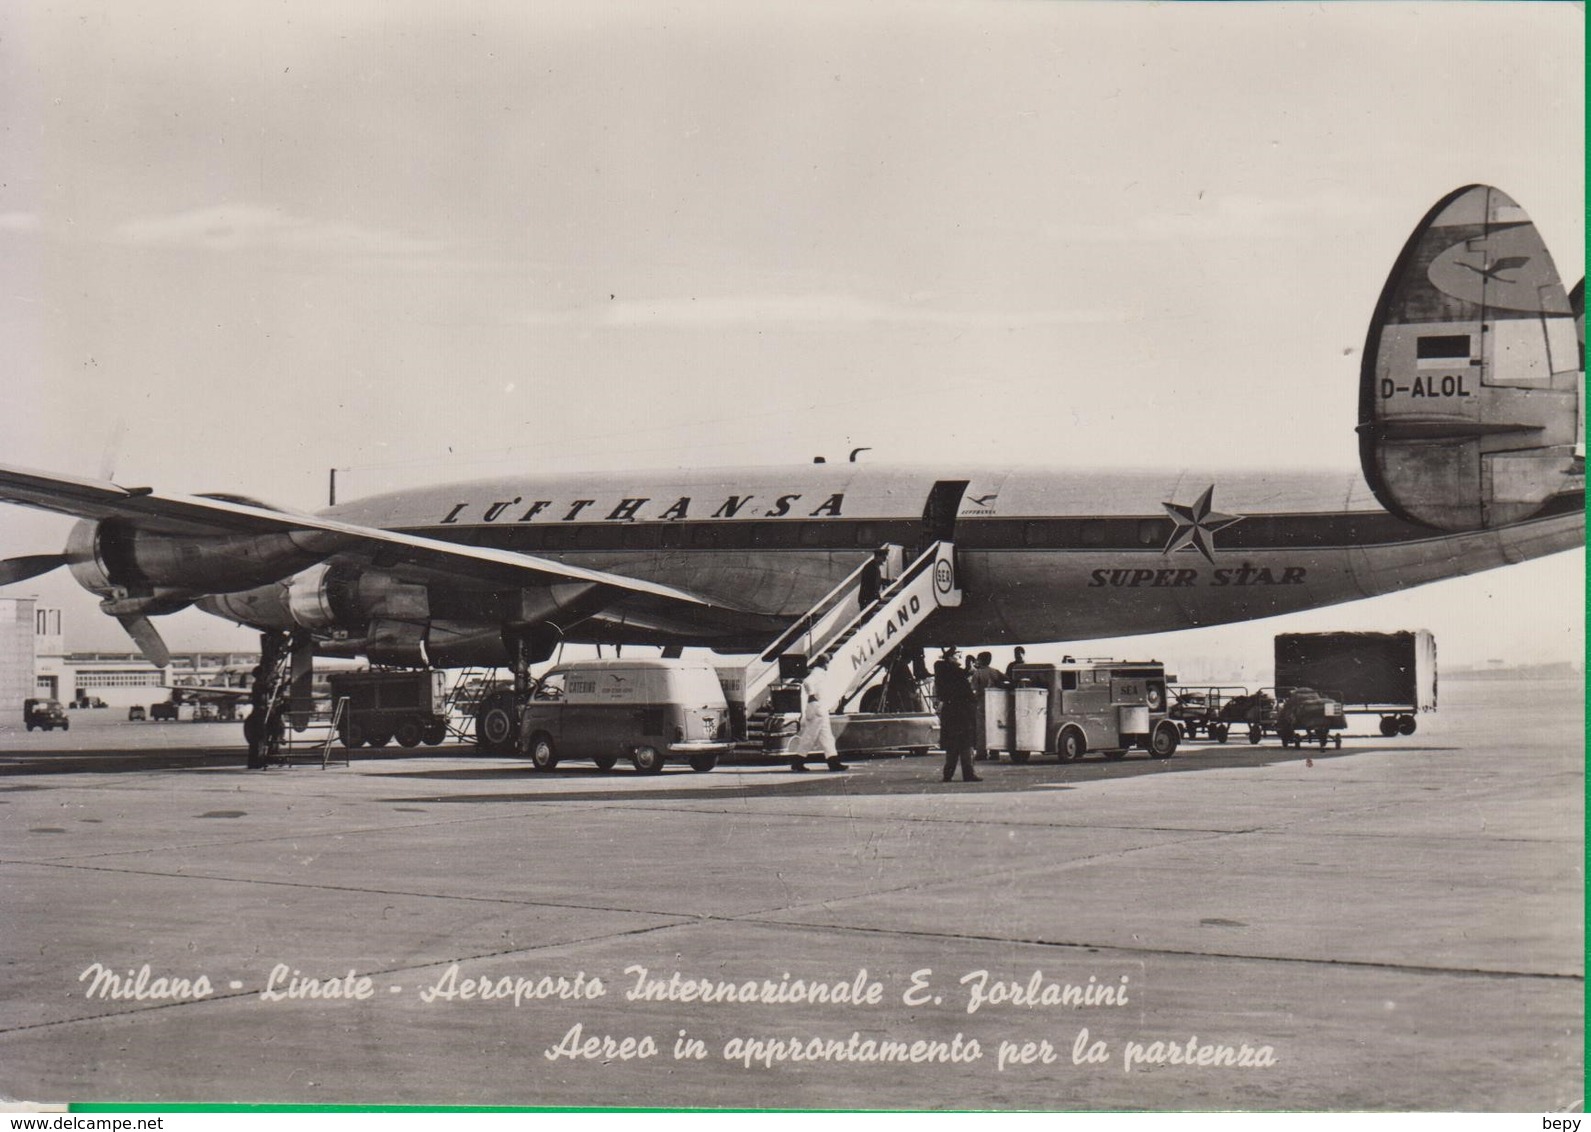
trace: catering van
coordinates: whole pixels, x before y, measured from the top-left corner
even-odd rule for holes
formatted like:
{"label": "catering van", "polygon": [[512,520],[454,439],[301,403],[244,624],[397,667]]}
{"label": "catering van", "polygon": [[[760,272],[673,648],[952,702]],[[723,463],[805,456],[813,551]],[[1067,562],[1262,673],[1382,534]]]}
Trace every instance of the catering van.
{"label": "catering van", "polygon": [[711,771],[721,753],[732,747],[727,704],[714,667],[708,662],[683,659],[619,659],[586,660],[555,666],[537,680],[521,714],[521,747],[537,770],[549,770],[568,759],[591,759],[601,770],[611,769],[622,756],[630,759],[639,773],[658,774],[669,759],[684,759],[696,771]]}

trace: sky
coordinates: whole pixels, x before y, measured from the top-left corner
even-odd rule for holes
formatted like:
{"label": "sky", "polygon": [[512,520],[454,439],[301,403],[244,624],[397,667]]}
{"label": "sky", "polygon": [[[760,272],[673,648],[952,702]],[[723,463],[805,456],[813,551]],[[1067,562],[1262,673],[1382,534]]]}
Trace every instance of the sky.
{"label": "sky", "polygon": [[[305,509],[324,503],[332,466],[344,497],[408,484],[514,471],[793,464],[867,445],[875,461],[1183,470],[1356,468],[1356,388],[1367,319],[1398,249],[1432,202],[1462,183],[1495,183],[1528,209],[1572,284],[1584,264],[1584,26],[1579,4],[695,3],[288,3],[23,3],[0,8],[0,339],[10,411],[0,419],[0,460],[180,491],[234,491]],[[1582,658],[1583,551],[1311,616],[1307,628],[1433,628],[1449,660]],[[66,606],[71,648],[119,647],[119,632],[63,574],[10,589]],[[0,517],[0,553],[57,550],[70,523],[8,507]],[[247,637],[192,611],[161,623],[173,648],[220,647]],[[1185,635],[1190,651],[1251,650],[1293,619]]]}

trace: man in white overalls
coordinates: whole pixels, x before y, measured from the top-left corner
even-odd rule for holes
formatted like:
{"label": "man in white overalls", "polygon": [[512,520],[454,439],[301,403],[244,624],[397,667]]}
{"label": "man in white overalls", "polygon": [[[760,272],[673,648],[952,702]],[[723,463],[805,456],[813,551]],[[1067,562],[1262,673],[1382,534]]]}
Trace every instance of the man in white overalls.
{"label": "man in white overalls", "polygon": [[813,666],[803,684],[802,696],[803,702],[800,728],[790,749],[791,771],[807,772],[806,761],[810,755],[821,753],[830,771],[844,771],[849,767],[840,761],[823,690],[826,668],[820,663]]}

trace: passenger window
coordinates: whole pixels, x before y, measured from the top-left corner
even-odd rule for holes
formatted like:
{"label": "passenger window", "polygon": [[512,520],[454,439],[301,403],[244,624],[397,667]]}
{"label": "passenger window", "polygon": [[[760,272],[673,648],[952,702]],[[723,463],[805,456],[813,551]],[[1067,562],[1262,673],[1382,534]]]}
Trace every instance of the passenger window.
{"label": "passenger window", "polygon": [[1063,691],[1072,691],[1077,689],[1077,673],[1072,671],[1066,671],[1061,673],[1061,686]]}
{"label": "passenger window", "polygon": [[1087,546],[1100,546],[1104,544],[1106,530],[1104,522],[1092,520],[1082,523],[1081,542]]}
{"label": "passenger window", "polygon": [[545,530],[544,549],[563,549],[572,545],[574,532],[570,528],[562,527],[550,527]]}
{"label": "passenger window", "polygon": [[1047,524],[1039,521],[1030,521],[1024,524],[1024,542],[1027,547],[1042,547],[1047,545],[1046,536]]}
{"label": "passenger window", "polygon": [[553,673],[543,678],[536,687],[533,698],[538,701],[556,701],[564,698],[564,685],[565,673]]}
{"label": "passenger window", "polygon": [[801,544],[805,546],[819,546],[823,544],[825,537],[824,525],[817,523],[804,523],[801,528],[800,537]]}
{"label": "passenger window", "polygon": [[699,547],[708,547],[716,544],[716,530],[710,525],[704,524],[697,527],[694,533],[694,544]]}
{"label": "passenger window", "polygon": [[864,523],[857,526],[855,532],[855,543],[860,546],[875,546],[879,541],[875,525],[870,523]]}
{"label": "passenger window", "polygon": [[1162,542],[1164,521],[1159,519],[1147,519],[1139,521],[1138,530],[1138,542],[1144,546],[1153,546]]}

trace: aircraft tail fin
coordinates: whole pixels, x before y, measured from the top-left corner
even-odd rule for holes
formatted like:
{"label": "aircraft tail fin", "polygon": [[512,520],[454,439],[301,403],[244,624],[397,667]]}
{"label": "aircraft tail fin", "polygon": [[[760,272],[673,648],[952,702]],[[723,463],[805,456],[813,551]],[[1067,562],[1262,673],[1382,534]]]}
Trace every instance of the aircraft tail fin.
{"label": "aircraft tail fin", "polygon": [[1490,186],[1472,185],[1456,190],[1437,203],[1414,230],[1387,280],[1369,329],[1361,371],[1359,434],[1362,468],[1381,505],[1405,519],[1447,530],[1475,530],[1516,522],[1544,512],[1584,507],[1583,414],[1584,355],[1583,282],[1571,299],[1533,222],[1510,197]]}

